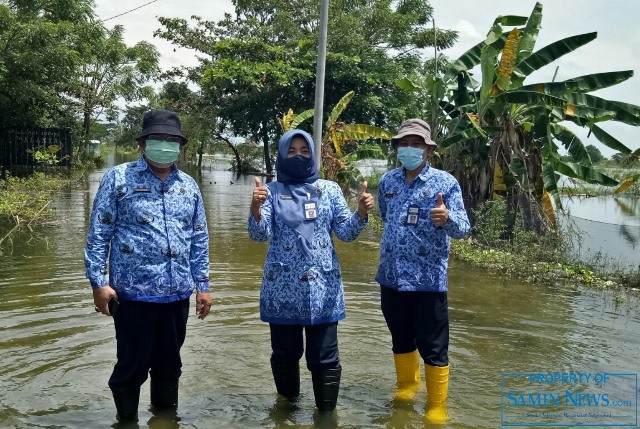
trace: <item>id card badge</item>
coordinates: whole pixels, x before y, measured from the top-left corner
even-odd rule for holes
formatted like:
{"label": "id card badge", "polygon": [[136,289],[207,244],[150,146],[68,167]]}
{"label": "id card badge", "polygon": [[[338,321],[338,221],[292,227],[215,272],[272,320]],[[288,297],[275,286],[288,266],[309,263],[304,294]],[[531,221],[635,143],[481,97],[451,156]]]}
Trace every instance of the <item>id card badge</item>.
{"label": "id card badge", "polygon": [[420,208],[416,205],[411,205],[408,207],[407,216],[407,224],[413,226],[417,225],[418,223]]}
{"label": "id card badge", "polygon": [[317,215],[317,210],[316,203],[314,202],[306,202],[308,203],[304,203],[304,216],[306,220],[316,219]]}

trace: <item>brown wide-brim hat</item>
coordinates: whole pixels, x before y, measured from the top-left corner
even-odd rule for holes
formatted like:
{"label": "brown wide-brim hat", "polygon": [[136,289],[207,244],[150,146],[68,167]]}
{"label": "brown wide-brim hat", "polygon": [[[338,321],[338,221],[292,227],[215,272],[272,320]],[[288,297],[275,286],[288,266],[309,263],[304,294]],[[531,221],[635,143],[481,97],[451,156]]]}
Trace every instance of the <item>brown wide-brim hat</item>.
{"label": "brown wide-brim hat", "polygon": [[146,112],[143,118],[142,129],[141,133],[135,138],[137,140],[153,134],[164,134],[181,137],[184,140],[182,144],[186,144],[188,140],[181,132],[181,122],[176,113],[167,110],[159,109],[156,109]]}
{"label": "brown wide-brim hat", "polygon": [[427,145],[436,146],[438,145],[430,138],[431,133],[429,124],[422,120],[417,118],[413,118],[404,121],[400,126],[396,135],[392,137],[391,142],[393,147],[397,146],[398,140],[406,136],[415,135],[422,137]]}

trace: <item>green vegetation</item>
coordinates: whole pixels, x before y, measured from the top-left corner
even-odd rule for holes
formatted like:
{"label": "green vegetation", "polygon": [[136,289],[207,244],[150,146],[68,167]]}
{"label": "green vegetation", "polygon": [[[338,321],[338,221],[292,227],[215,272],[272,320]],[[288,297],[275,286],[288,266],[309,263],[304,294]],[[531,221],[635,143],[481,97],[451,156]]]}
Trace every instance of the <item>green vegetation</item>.
{"label": "green vegetation", "polygon": [[29,229],[33,226],[49,223],[53,212],[49,206],[53,193],[65,184],[65,180],[39,172],[26,179],[9,176],[6,180],[0,180],[0,223],[10,225],[10,230],[0,236],[0,246],[15,231],[19,229]]}
{"label": "green vegetation", "polygon": [[[201,88],[196,105],[210,110],[210,122],[216,121],[216,129],[228,138],[242,137],[258,143],[264,149],[264,162],[267,174],[272,173],[273,146],[281,132],[277,119],[289,110],[302,113],[314,105],[319,9],[316,1],[293,2],[281,0],[264,1],[234,1],[235,15],[229,14],[220,22],[210,22],[194,16],[191,21],[175,18],[159,18],[164,29],[157,31],[158,36],[178,46],[193,49],[200,54],[200,64],[192,68],[176,70],[171,75],[185,77]],[[374,125],[383,129],[396,127],[403,119],[416,113],[411,95],[397,89],[395,84],[402,76],[424,67],[421,50],[435,45],[441,48],[450,47],[457,37],[454,31],[434,29],[431,23],[433,11],[427,0],[396,1],[377,0],[364,2],[330,1],[325,88],[325,111],[323,117],[329,117],[331,106],[336,106],[344,95],[352,91],[356,94],[341,119],[346,123]]]}
{"label": "green vegetation", "polygon": [[[409,76],[398,83],[404,89],[420,95],[427,100],[425,116],[430,118],[432,130],[440,130],[441,164],[459,180],[469,209],[473,210],[492,198],[497,187],[502,187],[508,201],[505,221],[510,232],[518,215],[522,215],[526,229],[545,234],[553,223],[548,220],[551,194],[557,207],[561,206],[557,184],[563,176],[606,186],[617,186],[620,182],[598,171],[589,155],[596,152],[587,149],[577,136],[562,123],[570,123],[587,128],[604,145],[629,156],[639,156],[640,150],[635,152],[599,127],[599,122],[616,121],[635,126],[640,125],[640,106],[604,99],[590,94],[594,91],[619,84],[633,76],[633,70],[600,73],[576,77],[558,82],[525,83],[526,78],[533,73],[594,40],[598,34],[590,33],[566,37],[535,51],[535,46],[542,23],[542,4],[537,2],[530,16],[498,15],[484,41],[471,48],[439,74],[429,74],[425,76]],[[564,161],[558,152],[561,145],[568,151],[574,162]],[[480,67],[480,81],[474,80],[476,66]],[[629,178],[629,184],[637,179]]]}
{"label": "green vegetation", "polygon": [[506,227],[504,220],[506,205],[503,199],[483,203],[474,213],[475,225],[472,236],[462,240],[452,240],[451,253],[453,257],[458,258],[508,277],[513,277],[536,283],[582,285],[595,288],[608,288],[623,287],[633,289],[640,289],[640,268],[636,273],[619,270],[605,269],[602,261],[595,258],[590,261],[579,261],[571,256],[574,244],[579,233],[566,226],[563,230],[554,230],[542,236],[524,230],[522,219],[518,218],[511,239],[505,239]]}

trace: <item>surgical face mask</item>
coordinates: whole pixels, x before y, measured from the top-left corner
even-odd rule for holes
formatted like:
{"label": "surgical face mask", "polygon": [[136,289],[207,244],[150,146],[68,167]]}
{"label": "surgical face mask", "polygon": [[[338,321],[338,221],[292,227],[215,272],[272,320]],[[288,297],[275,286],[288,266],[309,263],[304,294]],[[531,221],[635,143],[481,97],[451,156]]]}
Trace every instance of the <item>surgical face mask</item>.
{"label": "surgical face mask", "polygon": [[170,164],[176,161],[180,153],[180,143],[176,142],[150,139],[146,141],[145,156],[151,161],[160,164]]}
{"label": "surgical face mask", "polygon": [[424,150],[419,148],[409,147],[398,147],[397,152],[397,157],[401,164],[408,170],[414,170],[422,164],[423,160],[423,156]]}

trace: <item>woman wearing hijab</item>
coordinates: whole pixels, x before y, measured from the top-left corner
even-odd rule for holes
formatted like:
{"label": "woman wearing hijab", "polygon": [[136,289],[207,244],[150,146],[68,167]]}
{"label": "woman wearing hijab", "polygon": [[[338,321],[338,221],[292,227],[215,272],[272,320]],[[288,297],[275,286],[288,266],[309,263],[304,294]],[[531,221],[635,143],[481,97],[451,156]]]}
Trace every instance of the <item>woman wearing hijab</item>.
{"label": "woman wearing hijab", "polygon": [[253,193],[247,230],[253,241],[269,241],[260,295],[260,319],[270,325],[272,353],[270,361],[277,392],[291,402],[299,396],[300,386],[299,361],[305,351],[303,343],[303,330],[306,337],[306,363],[311,373],[316,406],[321,411],[332,411],[336,407],[341,374],[337,335],[337,322],[345,318],[345,303],[340,267],[332,240],[332,232],[342,241],[355,240],[368,221],[367,213],[375,205],[372,195],[366,192],[366,181],[362,186],[356,211],[351,213],[339,186],[334,182],[320,179],[315,161],[313,139],[304,131],[296,129],[287,132],[280,138],[276,163],[277,181],[262,186],[258,177]]}

